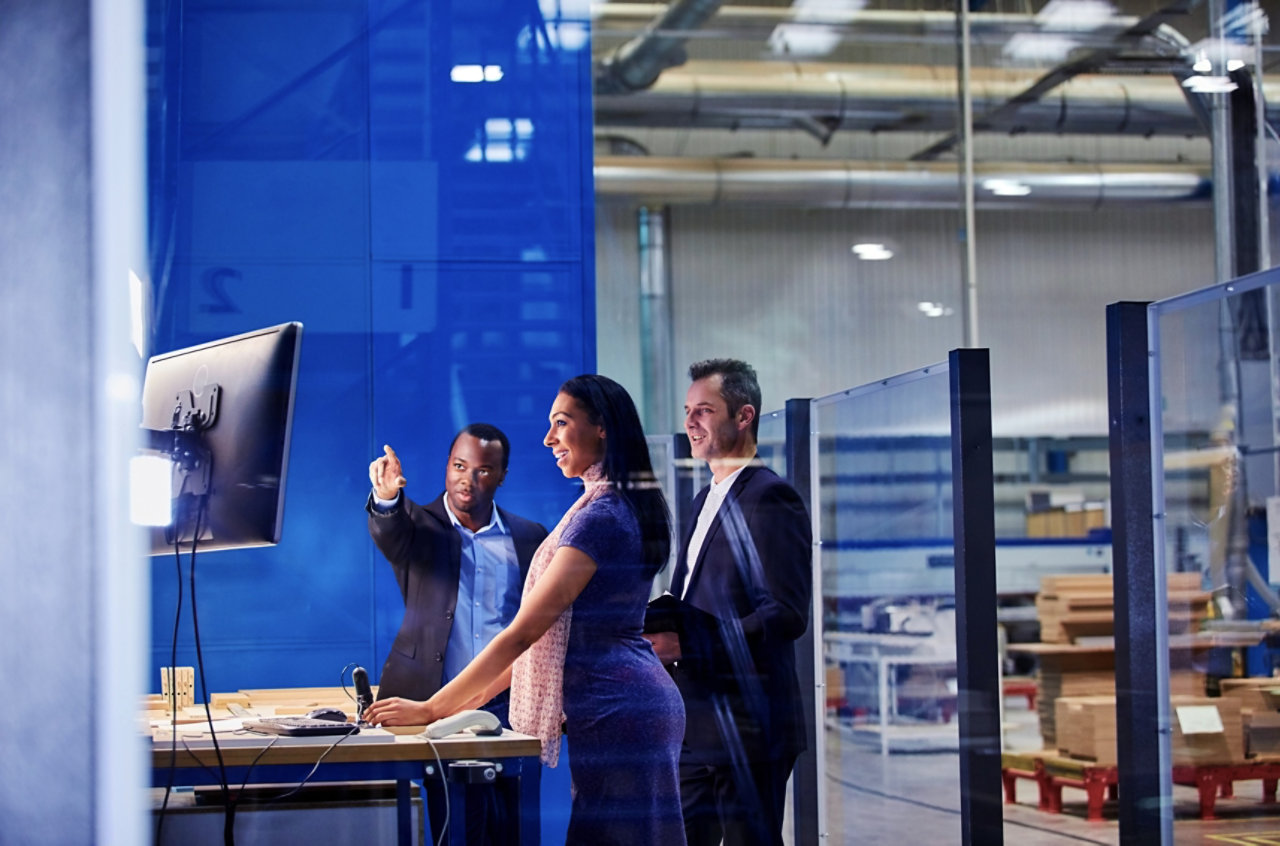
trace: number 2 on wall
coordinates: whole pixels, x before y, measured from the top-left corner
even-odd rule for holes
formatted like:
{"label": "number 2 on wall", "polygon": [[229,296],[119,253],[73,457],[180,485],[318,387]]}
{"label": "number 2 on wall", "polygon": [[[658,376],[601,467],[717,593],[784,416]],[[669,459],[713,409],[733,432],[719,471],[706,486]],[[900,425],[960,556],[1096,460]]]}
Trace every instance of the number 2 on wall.
{"label": "number 2 on wall", "polygon": [[226,284],[228,280],[238,281],[242,279],[242,274],[234,269],[226,267],[214,267],[206,270],[201,277],[201,285],[210,302],[201,303],[198,308],[201,312],[219,314],[239,313],[240,309],[235,304],[226,290]]}

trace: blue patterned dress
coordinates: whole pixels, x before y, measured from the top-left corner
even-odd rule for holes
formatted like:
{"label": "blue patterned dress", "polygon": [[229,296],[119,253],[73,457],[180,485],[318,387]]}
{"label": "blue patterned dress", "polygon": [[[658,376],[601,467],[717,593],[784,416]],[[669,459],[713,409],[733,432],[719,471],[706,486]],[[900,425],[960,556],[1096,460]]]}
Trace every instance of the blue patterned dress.
{"label": "blue patterned dress", "polygon": [[616,493],[610,492],[585,506],[564,528],[559,545],[576,548],[593,558],[598,570],[573,604],[564,672],[564,709],[574,795],[567,844],[648,844],[665,846],[685,842],[679,794],[678,764],[685,723],[684,706],[678,689],[640,633],[652,580],[642,576],[640,525],[626,502]]}

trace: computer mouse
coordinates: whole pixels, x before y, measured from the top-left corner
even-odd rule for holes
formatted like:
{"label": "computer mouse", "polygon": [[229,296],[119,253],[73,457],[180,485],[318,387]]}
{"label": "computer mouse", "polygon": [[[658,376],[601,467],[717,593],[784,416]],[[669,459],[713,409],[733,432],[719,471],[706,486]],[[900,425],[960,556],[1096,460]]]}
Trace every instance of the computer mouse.
{"label": "computer mouse", "polygon": [[307,717],[313,719],[327,720],[338,722],[346,722],[348,719],[347,715],[340,709],[333,707],[321,707],[308,712]]}

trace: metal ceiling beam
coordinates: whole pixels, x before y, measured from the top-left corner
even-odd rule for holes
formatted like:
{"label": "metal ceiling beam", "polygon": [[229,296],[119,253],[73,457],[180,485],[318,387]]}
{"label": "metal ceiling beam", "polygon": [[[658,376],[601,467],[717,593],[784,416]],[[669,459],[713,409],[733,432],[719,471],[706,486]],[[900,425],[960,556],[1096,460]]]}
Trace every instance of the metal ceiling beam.
{"label": "metal ceiling beam", "polygon": [[[1168,6],[1142,19],[1117,37],[1116,43],[1108,47],[1093,50],[1081,57],[1062,64],[1045,74],[1029,87],[1004,103],[975,119],[973,125],[974,130],[984,130],[997,123],[1008,119],[1024,107],[1038,101],[1054,89],[1079,75],[1099,71],[1110,60],[1131,49],[1139,42],[1166,28],[1170,19],[1187,15],[1200,0],[1176,0]],[[959,142],[959,134],[954,131],[910,157],[914,162],[931,160],[952,149]],[[1203,107],[1192,106],[1192,111],[1200,119],[1205,113]]]}

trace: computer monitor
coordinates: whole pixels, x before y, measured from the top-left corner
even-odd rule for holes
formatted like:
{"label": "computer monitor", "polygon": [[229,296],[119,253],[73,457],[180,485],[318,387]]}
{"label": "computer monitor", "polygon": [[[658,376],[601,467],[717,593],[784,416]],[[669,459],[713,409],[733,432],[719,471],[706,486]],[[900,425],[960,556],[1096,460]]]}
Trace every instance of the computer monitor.
{"label": "computer monitor", "polygon": [[[201,552],[270,545],[280,542],[302,325],[292,322],[153,356],[147,364],[142,400],[142,427],[149,432],[146,452],[165,466],[170,523],[150,529],[152,556],[194,547]],[[200,537],[194,538],[197,518]]]}

